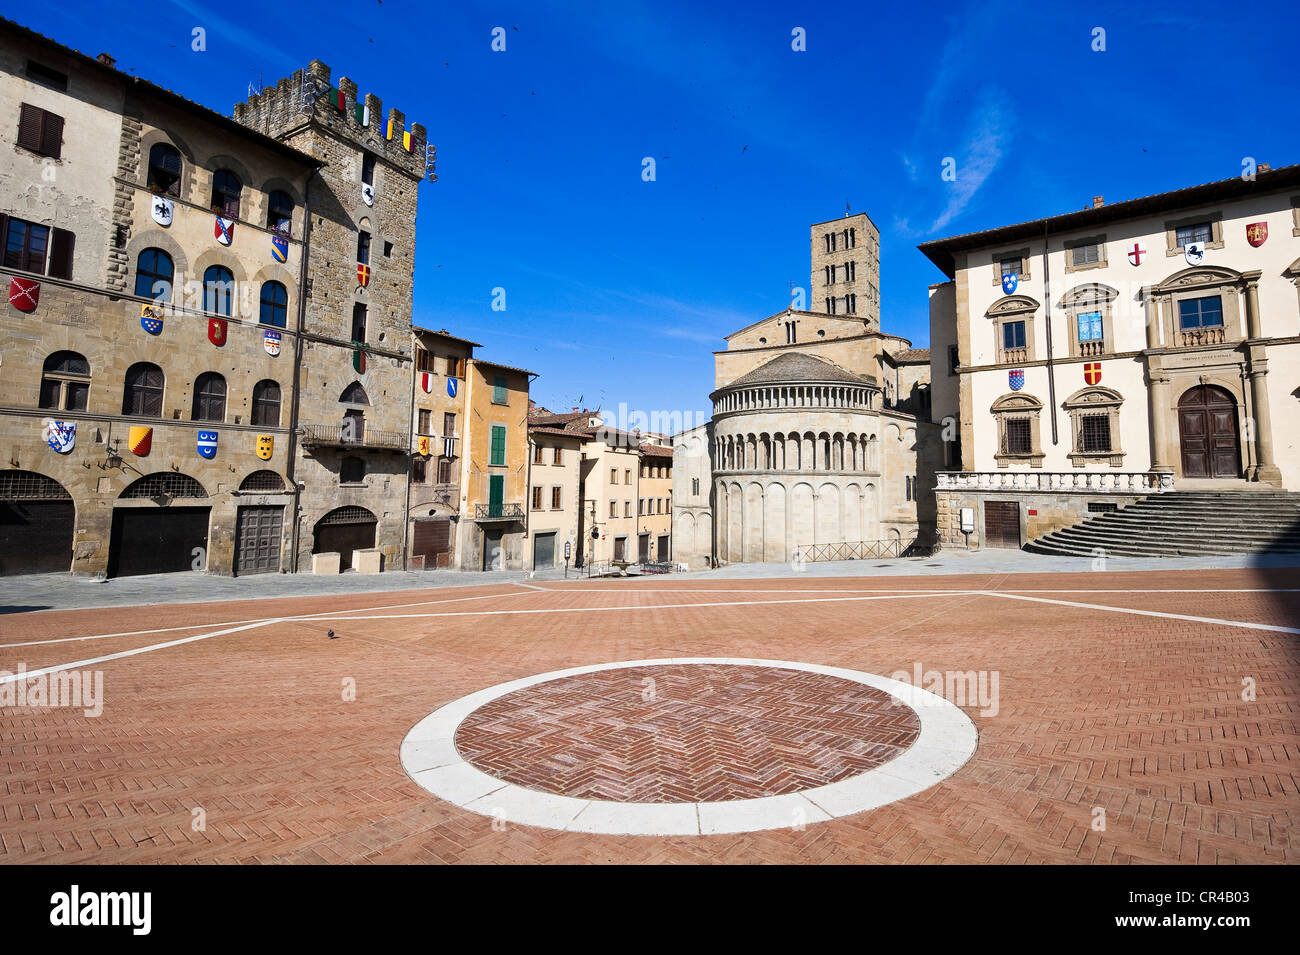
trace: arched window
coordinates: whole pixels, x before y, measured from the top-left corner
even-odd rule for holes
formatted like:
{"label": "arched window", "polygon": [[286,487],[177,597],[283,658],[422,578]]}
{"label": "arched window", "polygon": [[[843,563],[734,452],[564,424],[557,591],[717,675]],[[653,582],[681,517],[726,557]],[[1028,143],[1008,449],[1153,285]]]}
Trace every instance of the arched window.
{"label": "arched window", "polygon": [[286,327],[287,319],[287,291],[284,285],[277,281],[268,281],[262,284],[260,297],[260,323],[282,328]]}
{"label": "arched window", "polygon": [[215,212],[223,217],[235,218],[239,217],[242,184],[238,177],[231,171],[224,169],[215,172],[213,176],[210,207]]}
{"label": "arched window", "polygon": [[89,363],[81,354],[70,351],[59,351],[52,354],[45,360],[39,398],[39,408],[54,410],[86,410],[90,375]]}
{"label": "arched window", "polygon": [[226,400],[226,383],[223,376],[214,372],[206,372],[199,375],[195,382],[192,407],[192,420],[201,421],[224,421]]}
{"label": "arched window", "polygon": [[161,301],[171,301],[174,266],[172,259],[166,252],[156,248],[146,248],[139,253],[135,286],[135,296]]}
{"label": "arched window", "polygon": [[182,166],[180,152],[170,145],[165,143],[157,143],[150,148],[147,186],[152,192],[172,196],[179,196]]}
{"label": "arched window", "polygon": [[162,370],[156,365],[146,362],[140,362],[128,367],[125,379],[122,415],[129,415],[155,417],[161,416],[164,385],[164,376]]}
{"label": "arched window", "polygon": [[253,391],[252,424],[267,427],[278,427],[280,422],[281,404],[281,388],[275,380],[266,379],[258,382],[254,386]]}
{"label": "arched window", "polygon": [[211,266],[204,272],[204,311],[230,316],[231,312],[234,283],[233,275],[230,269],[222,266]]}
{"label": "arched window", "polygon": [[241,482],[239,490],[251,492],[279,492],[284,490],[284,480],[278,473],[268,470],[259,470],[251,473]]}
{"label": "arched window", "polygon": [[346,484],[363,483],[365,476],[365,463],[360,457],[344,457],[341,463],[340,474],[340,484]]}
{"label": "arched window", "polygon": [[368,397],[362,385],[358,382],[353,382],[344,390],[339,399],[339,403],[350,404],[369,405]]}
{"label": "arched window", "polygon": [[280,190],[274,190],[269,193],[268,200],[268,206],[267,227],[282,235],[290,236],[294,204],[288,194]]}

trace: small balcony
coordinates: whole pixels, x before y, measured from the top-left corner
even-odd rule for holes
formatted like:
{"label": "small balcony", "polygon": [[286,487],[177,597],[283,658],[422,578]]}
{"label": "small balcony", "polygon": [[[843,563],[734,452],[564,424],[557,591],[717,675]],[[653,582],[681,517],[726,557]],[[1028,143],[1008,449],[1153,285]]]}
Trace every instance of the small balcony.
{"label": "small balcony", "polygon": [[525,514],[522,503],[502,503],[500,504],[475,504],[473,519],[477,522],[498,522],[523,521]]}
{"label": "small balcony", "polygon": [[1079,357],[1094,358],[1104,357],[1105,352],[1105,343],[1102,341],[1077,342],[1078,352]]}
{"label": "small balcony", "polygon": [[1226,340],[1225,330],[1223,326],[1214,326],[1201,328],[1183,329],[1178,332],[1178,343],[1184,347],[1191,347],[1223,344]]}
{"label": "small balcony", "polygon": [[1000,363],[1007,364],[1019,364],[1028,361],[1028,348],[1020,347],[1022,348],[1005,348],[1000,351]]}
{"label": "small balcony", "polygon": [[302,433],[301,441],[304,448],[325,447],[403,451],[408,449],[409,437],[401,431],[389,431],[360,426],[349,429],[349,433],[345,435],[345,427],[341,424],[301,424],[300,428]]}

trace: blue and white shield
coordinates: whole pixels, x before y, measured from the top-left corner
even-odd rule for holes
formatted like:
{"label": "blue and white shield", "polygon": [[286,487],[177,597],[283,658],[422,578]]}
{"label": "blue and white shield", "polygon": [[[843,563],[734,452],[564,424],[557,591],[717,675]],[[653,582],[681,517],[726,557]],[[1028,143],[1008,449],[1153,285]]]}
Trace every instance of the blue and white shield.
{"label": "blue and white shield", "polygon": [[206,459],[212,459],[216,456],[219,435],[217,431],[208,431],[200,430],[197,434],[197,449],[200,456]]}
{"label": "blue and white shield", "polygon": [[447,393],[449,397],[455,397],[457,393],[457,379],[448,377],[447,382]]}
{"label": "blue and white shield", "polygon": [[63,454],[70,453],[75,446],[76,438],[76,422],[58,421],[53,420],[48,423],[47,434],[47,441],[50,447],[57,452]]}
{"label": "blue and white shield", "polygon": [[280,355],[282,337],[280,332],[268,330],[264,332],[264,348],[267,353],[273,357]]}
{"label": "blue and white shield", "polygon": [[1006,273],[1002,275],[1001,283],[1004,294],[1009,295],[1014,293],[1018,286],[1018,273]]}
{"label": "blue and white shield", "polygon": [[1022,389],[1024,385],[1024,371],[1020,369],[1008,371],[1009,387],[1014,391],[1018,391]]}

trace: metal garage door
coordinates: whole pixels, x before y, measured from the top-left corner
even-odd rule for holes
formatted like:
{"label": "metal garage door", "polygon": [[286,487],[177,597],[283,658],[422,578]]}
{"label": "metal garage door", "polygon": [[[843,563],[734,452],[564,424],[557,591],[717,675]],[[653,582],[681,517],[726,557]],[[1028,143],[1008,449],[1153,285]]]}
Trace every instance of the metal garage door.
{"label": "metal garage door", "polygon": [[205,570],[210,507],[167,507],[123,508],[114,509],[108,575],[112,577],[199,570]]}
{"label": "metal garage door", "polygon": [[555,563],[555,549],[556,531],[542,534],[537,534],[534,539],[533,560],[533,570],[553,567]]}
{"label": "metal garage door", "polygon": [[1021,548],[1019,506],[1018,502],[986,501],[984,505],[985,519],[985,547]]}
{"label": "metal garage door", "polygon": [[415,520],[412,537],[412,557],[423,557],[423,569],[448,566],[447,556],[450,550],[450,533],[451,521],[447,518]]}
{"label": "metal garage door", "polygon": [[280,571],[280,562],[284,506],[243,506],[238,509],[236,542],[236,575],[246,575]]}
{"label": "metal garage door", "polygon": [[0,576],[6,575],[70,571],[75,511],[72,501],[46,501],[0,500]]}

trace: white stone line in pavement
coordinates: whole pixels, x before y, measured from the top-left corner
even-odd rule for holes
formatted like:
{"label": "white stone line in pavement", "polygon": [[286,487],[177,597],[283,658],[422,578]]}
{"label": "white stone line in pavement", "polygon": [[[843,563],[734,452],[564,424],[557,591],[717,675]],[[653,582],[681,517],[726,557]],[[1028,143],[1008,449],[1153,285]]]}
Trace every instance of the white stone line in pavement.
{"label": "white stone line in pavement", "polygon": [[[942,591],[942,592],[895,594],[833,598],[822,597],[805,600],[792,599],[712,602],[677,604],[651,604],[608,607],[578,607],[475,611],[471,610],[421,614],[384,614],[350,618],[356,620],[417,619],[471,616],[578,613],[614,612],[703,608],[783,604],[844,602],[943,596],[978,595],[984,591]],[[327,620],[333,618],[328,613],[313,617],[296,619]]]}
{"label": "white stone line in pavement", "polygon": [[[631,588],[623,593],[837,593],[846,594],[869,593],[908,593],[929,594],[986,592],[984,591],[887,588],[750,588],[717,587],[716,588]],[[1209,589],[1205,588],[1149,589],[1134,588],[1122,589],[1057,588],[1013,588],[997,592],[1009,593],[1135,593],[1139,594],[1182,593],[1211,594],[1252,593],[1300,593],[1300,588],[1241,588]],[[583,588],[538,587],[534,588],[557,593],[607,593],[618,592],[607,588]]]}
{"label": "white stone line in pavement", "polygon": [[1300,634],[1300,628],[1296,628],[1243,621],[1239,621],[1133,608],[1033,597],[1011,592],[983,591],[985,595],[1010,599],[1121,613],[1156,617],[1202,623],[1293,634]]}
{"label": "white stone line in pavement", "polygon": [[[437,797],[465,809],[510,823],[585,833],[658,836],[727,834],[789,828],[862,812],[919,793],[951,775],[974,754],[979,736],[973,723],[957,706],[919,687],[864,672],[814,664],[742,658],[691,657],[629,661],[582,666],[518,679],[466,695],[439,708],[414,725],[400,744],[399,757],[404,770],[413,781]],[[734,801],[662,803],[627,803],[579,798],[535,791],[493,777],[464,760],[454,746],[455,732],[464,719],[485,704],[520,689],[550,681],[605,670],[651,666],[723,664],[780,668],[823,674],[880,689],[912,708],[922,722],[919,736],[905,752],[887,763],[845,780],[791,794]]]}
{"label": "white stone line in pavement", "polygon": [[272,624],[282,622],[280,618],[272,618],[240,626],[191,636],[163,643],[140,647],[105,655],[63,664],[59,664],[15,674],[0,675],[0,684],[29,680],[44,675],[71,669],[89,666],[122,658],[238,632],[245,631]]}
{"label": "white stone line in pavement", "polygon": [[[0,650],[7,648],[134,636],[199,629],[207,627],[222,627],[235,626],[247,623],[258,623],[273,619],[285,622],[299,620],[313,620],[321,618],[320,614],[313,613],[302,615],[273,618],[258,618],[125,632],[80,636],[18,643],[0,644]],[[528,596],[528,593],[506,593],[416,602],[394,605],[352,609],[333,612],[330,616],[368,611],[400,609],[409,607],[488,599],[496,597]]]}

